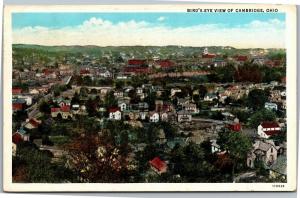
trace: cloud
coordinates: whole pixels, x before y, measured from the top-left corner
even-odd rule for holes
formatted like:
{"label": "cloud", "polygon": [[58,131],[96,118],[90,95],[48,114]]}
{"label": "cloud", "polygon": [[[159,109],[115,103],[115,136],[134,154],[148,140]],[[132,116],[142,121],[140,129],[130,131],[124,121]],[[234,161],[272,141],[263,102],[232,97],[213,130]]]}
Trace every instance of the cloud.
{"label": "cloud", "polygon": [[166,20],[166,18],[162,16],[161,16],[158,18],[156,19],[161,22],[162,21]]}
{"label": "cloud", "polygon": [[71,27],[55,28],[57,29],[38,26],[34,27],[25,27],[21,29],[17,29],[13,30],[13,43],[48,45],[97,45],[101,46],[148,45],[162,46],[167,45],[200,46],[216,45],[219,46],[231,46],[239,48],[248,48],[252,47],[269,48],[285,48],[285,22],[277,19],[265,21],[256,20],[246,24],[234,27],[223,24],[201,24],[193,26],[183,27],[175,27],[159,24],[159,25],[143,21],[137,21],[133,20],[116,23],[99,18],[93,17],[85,21],[80,25]]}

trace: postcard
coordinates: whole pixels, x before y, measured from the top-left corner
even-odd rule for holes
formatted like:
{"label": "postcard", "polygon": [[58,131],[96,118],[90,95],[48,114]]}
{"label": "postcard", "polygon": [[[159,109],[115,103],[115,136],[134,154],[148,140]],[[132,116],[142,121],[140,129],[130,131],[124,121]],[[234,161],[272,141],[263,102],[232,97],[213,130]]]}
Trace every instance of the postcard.
{"label": "postcard", "polygon": [[4,116],[3,128],[4,134],[4,190],[9,192],[66,191],[82,192],[101,191],[259,191],[296,191],[296,150],[297,146],[296,93],[296,7],[288,5],[234,4],[188,4],[182,5],[170,4],[165,5],[88,5],[6,6],[4,18],[4,62],[3,66]]}

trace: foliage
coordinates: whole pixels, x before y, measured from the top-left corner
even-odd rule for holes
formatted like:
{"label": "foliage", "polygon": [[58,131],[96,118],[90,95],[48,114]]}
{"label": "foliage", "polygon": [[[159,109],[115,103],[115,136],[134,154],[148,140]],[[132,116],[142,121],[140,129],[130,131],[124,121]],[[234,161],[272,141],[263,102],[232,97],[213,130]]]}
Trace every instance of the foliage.
{"label": "foliage", "polygon": [[253,114],[252,114],[250,118],[249,125],[253,128],[257,128],[260,123],[264,121],[274,121],[276,118],[276,114],[272,111],[266,109],[262,109],[262,110],[257,111]]}
{"label": "foliage", "polygon": [[268,97],[265,91],[260,89],[254,89],[250,91],[248,95],[247,102],[248,106],[256,110],[264,108],[264,103],[268,101]]}

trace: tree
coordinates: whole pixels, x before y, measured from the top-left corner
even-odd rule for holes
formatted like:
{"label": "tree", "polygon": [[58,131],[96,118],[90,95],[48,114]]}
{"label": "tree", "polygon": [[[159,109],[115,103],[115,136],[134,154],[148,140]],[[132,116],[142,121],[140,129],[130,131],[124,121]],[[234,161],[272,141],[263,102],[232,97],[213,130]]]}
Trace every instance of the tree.
{"label": "tree", "polygon": [[275,121],[276,117],[276,114],[272,111],[265,109],[261,109],[263,110],[257,111],[250,117],[249,125],[253,128],[257,128],[260,123],[264,121]]}
{"label": "tree", "polygon": [[47,114],[51,113],[50,112],[50,107],[48,103],[44,100],[40,100],[42,101],[40,102],[38,107],[40,112]]}
{"label": "tree", "polygon": [[[26,178],[27,181],[22,182],[43,183],[53,183],[51,182],[59,183],[69,181],[69,182],[74,181],[74,176],[71,171],[66,168],[60,164],[55,164],[51,162],[52,156],[46,151],[40,151],[33,143],[27,142],[22,143],[18,144],[18,149],[16,154],[16,158],[14,158],[13,164],[15,172],[13,172],[13,178],[17,173],[19,178]],[[19,168],[27,171],[22,172],[27,175],[20,176]],[[65,176],[62,176],[60,171],[65,172]]]}
{"label": "tree", "polygon": [[125,155],[121,155],[120,149],[111,142],[108,138],[103,135],[101,137],[96,133],[85,133],[73,139],[72,143],[68,144],[65,148],[69,151],[70,159],[71,157],[70,164],[71,168],[73,169],[80,179],[81,182],[91,182],[95,183],[112,182],[124,182],[128,181],[129,174],[128,163],[126,159],[128,157]]}
{"label": "tree", "polygon": [[117,101],[114,95],[114,93],[115,92],[112,91],[108,92],[105,96],[104,103],[106,108],[115,107],[117,106]]}
{"label": "tree", "polygon": [[253,108],[253,110],[257,110],[263,108],[264,108],[264,103],[268,101],[268,98],[264,90],[258,89],[254,89],[249,92],[247,102],[249,107]]}
{"label": "tree", "polygon": [[243,135],[243,134],[235,132],[228,130],[224,130],[223,132],[219,133],[219,137],[217,141],[221,148],[221,150],[226,150],[229,155],[233,163],[232,168],[232,177],[234,178],[236,168],[244,165],[247,157],[247,154],[250,150],[252,146],[251,142],[248,137]]}

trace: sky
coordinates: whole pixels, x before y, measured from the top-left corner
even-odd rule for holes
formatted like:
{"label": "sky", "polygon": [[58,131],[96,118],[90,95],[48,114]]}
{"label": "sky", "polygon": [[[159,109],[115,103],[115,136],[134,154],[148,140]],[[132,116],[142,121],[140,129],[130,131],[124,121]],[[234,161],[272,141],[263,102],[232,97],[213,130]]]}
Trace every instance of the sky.
{"label": "sky", "polygon": [[134,13],[129,13],[12,13],[13,44],[63,45],[87,45],[110,46],[153,45],[152,46],[174,45],[189,46],[230,46],[240,48],[285,48],[285,13],[157,13]]}

